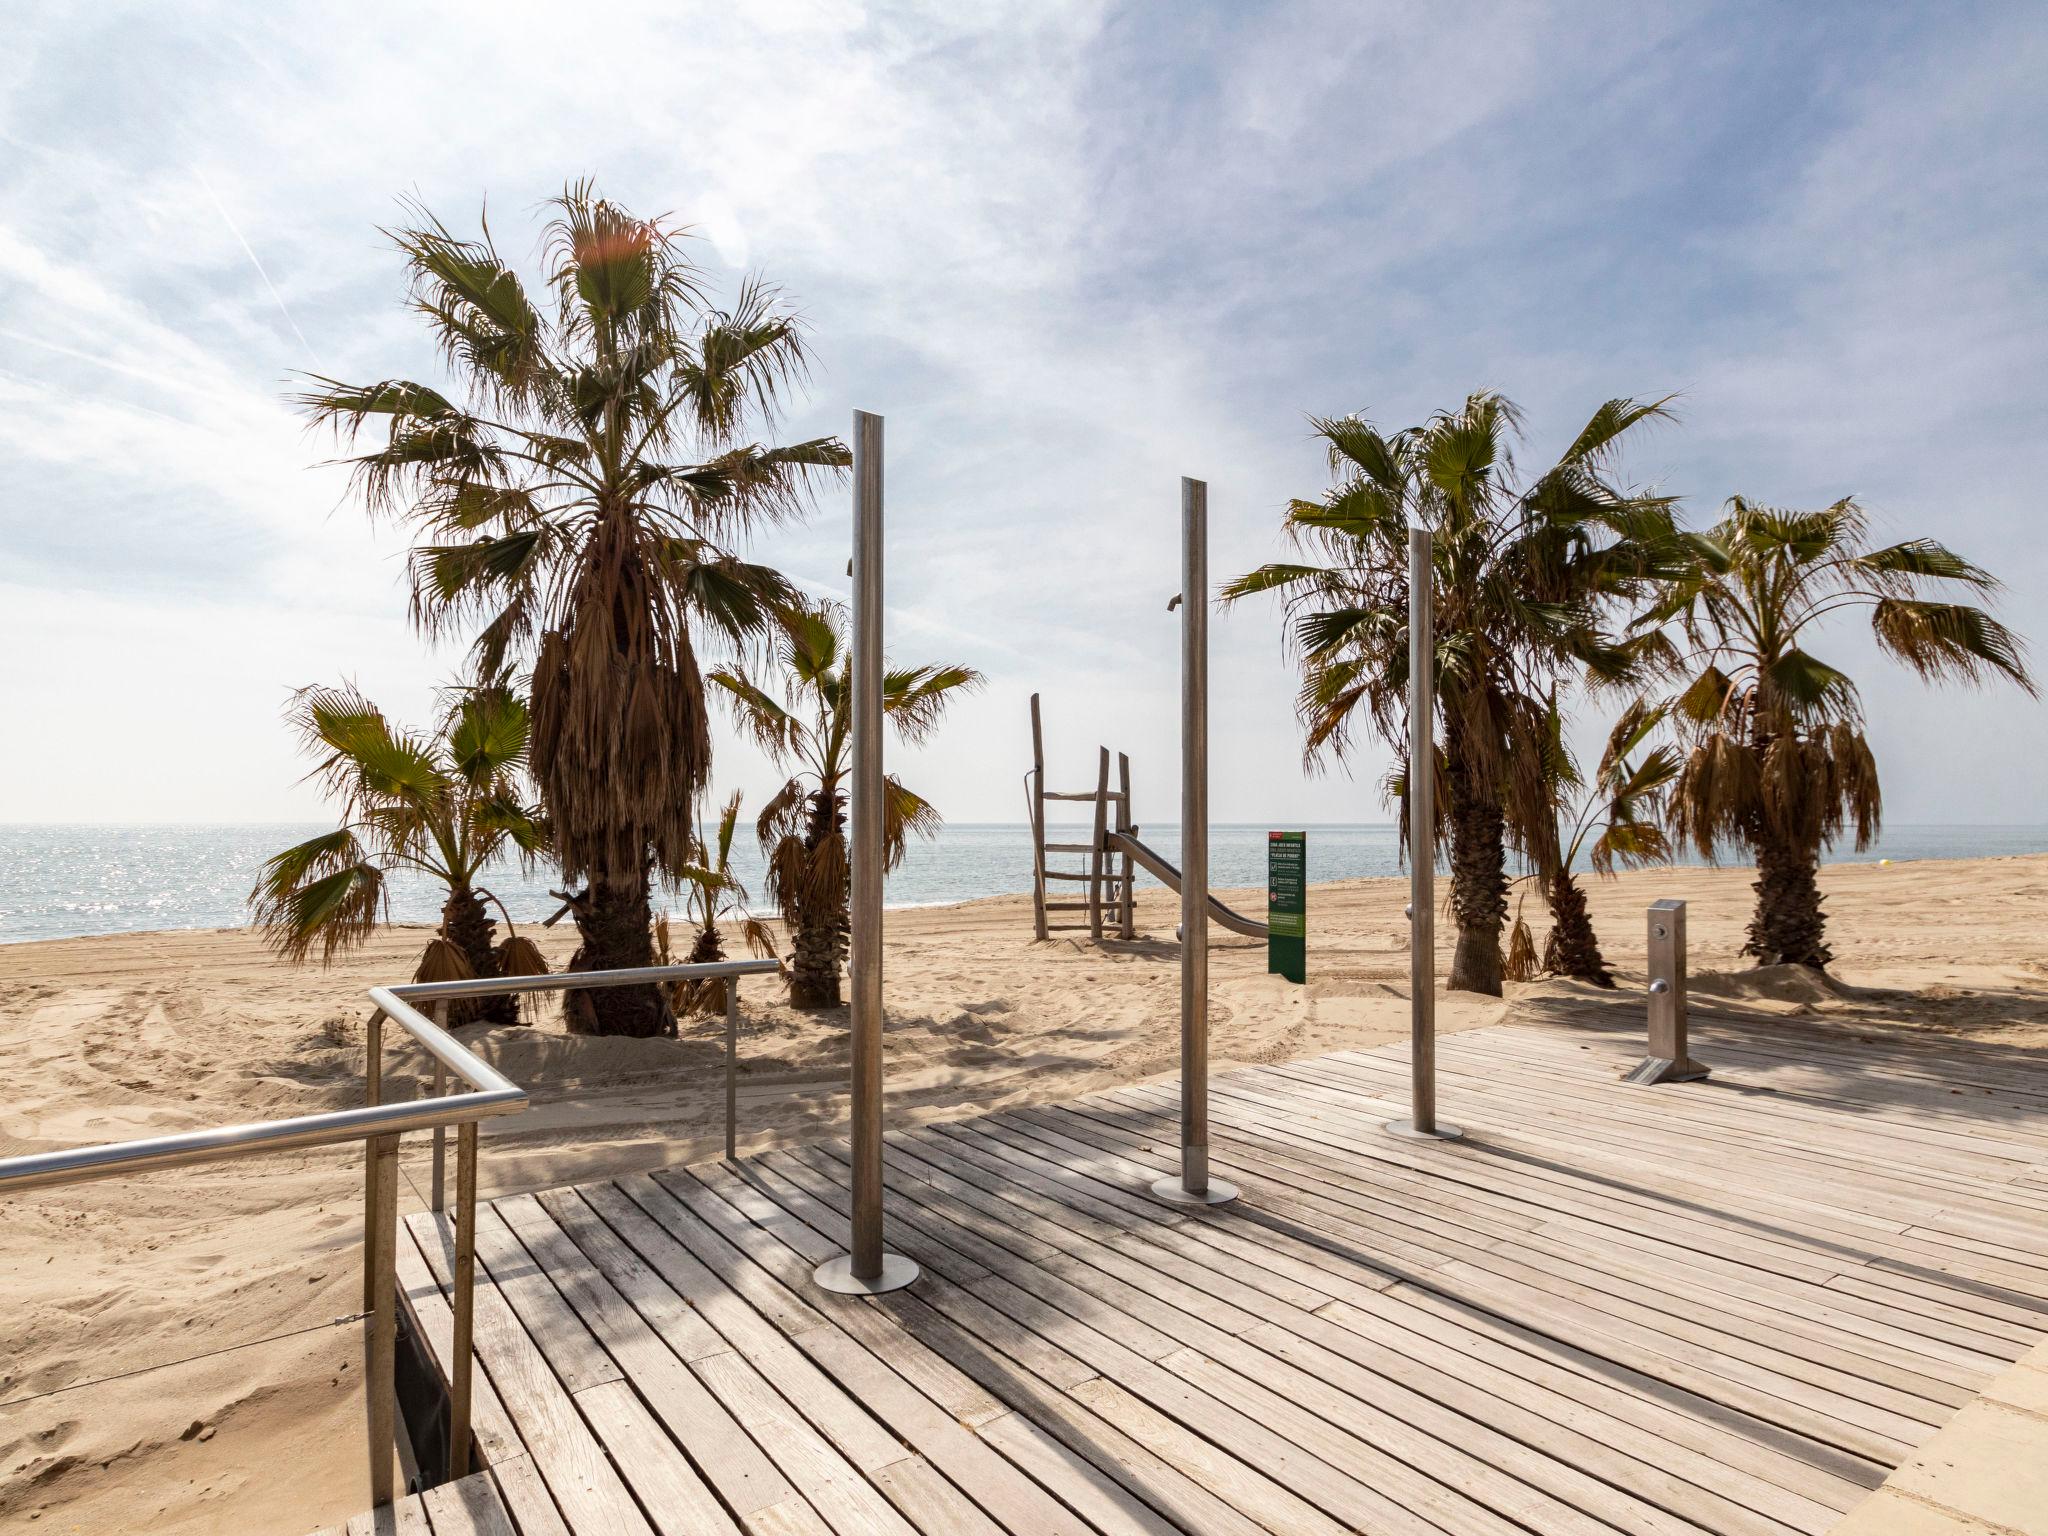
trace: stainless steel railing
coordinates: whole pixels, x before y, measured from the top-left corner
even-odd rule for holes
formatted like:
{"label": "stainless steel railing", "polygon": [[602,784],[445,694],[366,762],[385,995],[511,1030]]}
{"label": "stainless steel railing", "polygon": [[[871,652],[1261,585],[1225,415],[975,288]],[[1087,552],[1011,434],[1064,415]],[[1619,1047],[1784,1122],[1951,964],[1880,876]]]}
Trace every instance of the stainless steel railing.
{"label": "stainless steel railing", "polygon": [[[368,995],[375,1007],[366,1039],[366,1107],[0,1159],[0,1196],[157,1170],[358,1141],[366,1143],[364,1270],[367,1402],[373,1503],[388,1505],[395,1495],[392,1465],[397,1433],[396,1364],[396,1289],[398,1154],[402,1134],[429,1129],[434,1135],[433,1209],[442,1211],[446,1131],[453,1125],[458,1134],[455,1247],[452,1281],[448,1468],[451,1476],[465,1475],[470,1463],[478,1124],[482,1119],[524,1111],[529,1096],[414,1006],[422,1003],[439,1015],[455,999],[717,978],[727,978],[726,1149],[731,1158],[735,1140],[738,979],[779,969],[775,960],[754,959],[618,970],[372,987]],[[403,1104],[382,1104],[384,1023],[389,1018],[434,1059],[433,1096]],[[447,1093],[450,1073],[465,1085],[465,1092]]]}

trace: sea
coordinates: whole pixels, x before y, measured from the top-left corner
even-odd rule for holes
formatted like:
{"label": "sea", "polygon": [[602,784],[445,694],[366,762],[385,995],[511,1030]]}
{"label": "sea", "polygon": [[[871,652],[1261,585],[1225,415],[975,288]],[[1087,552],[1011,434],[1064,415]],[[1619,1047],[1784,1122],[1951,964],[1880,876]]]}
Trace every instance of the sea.
{"label": "sea", "polygon": [[[247,898],[263,859],[327,828],[317,825],[200,825],[0,824],[0,943],[164,929],[218,929],[248,924]],[[915,842],[886,887],[890,907],[930,906],[1031,889],[1031,835],[1024,824],[949,824],[931,841]],[[1904,825],[1887,826],[1880,844],[1860,854],[1844,847],[1829,854],[1829,861],[1914,860],[2048,852],[2048,826]],[[1311,882],[1399,874],[1402,870],[1397,829],[1391,824],[1307,825],[1307,851]],[[1218,824],[1210,829],[1211,886],[1221,889],[1263,885],[1268,827]],[[509,867],[493,872],[486,883],[517,922],[544,920],[560,907],[548,890],[560,885],[558,876]],[[436,922],[441,896],[426,877],[400,875],[390,881],[390,916],[400,922]],[[735,847],[734,870],[755,896],[761,892],[762,858],[750,841]],[[1145,832],[1146,841],[1169,861],[1179,864],[1179,830],[1160,825]],[[1087,827],[1049,827],[1051,842],[1087,841]],[[1053,855],[1055,867],[1081,868],[1079,855]],[[1140,872],[1140,887],[1156,883]]]}

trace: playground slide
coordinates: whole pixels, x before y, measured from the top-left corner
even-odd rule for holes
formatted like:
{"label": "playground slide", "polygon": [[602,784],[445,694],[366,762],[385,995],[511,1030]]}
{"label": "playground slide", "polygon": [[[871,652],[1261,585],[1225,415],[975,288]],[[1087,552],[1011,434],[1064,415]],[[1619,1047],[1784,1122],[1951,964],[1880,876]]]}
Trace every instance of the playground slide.
{"label": "playground slide", "polygon": [[[1105,833],[1105,845],[1108,852],[1130,854],[1134,861],[1178,894],[1181,888],[1180,870],[1134,836],[1114,831]],[[1264,939],[1270,935],[1268,925],[1243,916],[1211,895],[1207,902],[1211,920],[1234,932],[1250,937]]]}

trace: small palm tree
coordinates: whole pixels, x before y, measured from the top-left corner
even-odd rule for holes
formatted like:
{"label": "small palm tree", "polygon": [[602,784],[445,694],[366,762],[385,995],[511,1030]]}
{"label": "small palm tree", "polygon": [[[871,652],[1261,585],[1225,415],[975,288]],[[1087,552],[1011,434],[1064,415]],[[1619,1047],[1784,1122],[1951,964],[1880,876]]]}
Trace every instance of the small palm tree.
{"label": "small palm tree", "polygon": [[[761,957],[775,955],[775,940],[767,925],[748,911],[749,892],[731,868],[731,852],[741,806],[742,795],[736,790],[724,805],[713,837],[707,839],[699,826],[697,859],[678,872],[686,917],[696,933],[684,963],[701,964],[726,959],[721,921],[737,926],[750,952]],[[724,1011],[727,980],[715,978],[676,984],[670,997],[679,1015],[704,1016]],[[675,963],[667,914],[655,919],[655,947],[660,964]]]}
{"label": "small palm tree", "polygon": [[[791,776],[760,813],[756,831],[767,857],[769,895],[780,907],[792,947],[788,972],[792,1003],[801,1008],[829,1008],[841,1005],[840,972],[850,928],[850,865],[846,840],[846,786],[851,770],[852,683],[843,611],[833,604],[817,604],[789,617],[780,653],[784,697],[780,702],[734,667],[710,673],[710,681],[726,693],[740,723]],[[931,736],[953,698],[983,686],[982,673],[953,663],[887,671],[883,687],[884,712],[901,740],[915,745]],[[885,780],[882,834],[885,868],[899,865],[912,832],[930,837],[941,823],[931,804],[890,775]]]}
{"label": "small palm tree", "polygon": [[[581,941],[570,970],[628,968],[651,963],[652,884],[691,863],[698,798],[710,776],[712,748],[699,654],[768,643],[778,612],[797,597],[779,573],[733,554],[732,544],[758,523],[803,513],[814,474],[839,472],[851,458],[837,438],[763,447],[753,435],[774,429],[782,397],[807,371],[801,323],[766,282],[749,276],[728,309],[712,304],[678,230],[663,220],[638,218],[580,182],[555,200],[546,238],[545,313],[490,238],[460,238],[423,209],[391,236],[408,265],[413,303],[462,386],[460,400],[410,379],[355,385],[322,379],[298,403],[350,443],[381,428],[381,442],[351,461],[369,512],[408,521],[421,536],[412,559],[414,621],[428,634],[473,633],[482,672],[514,660],[531,671],[532,767],[566,880],[583,882],[570,901]],[[573,992],[566,1007],[573,1031],[644,1036],[674,1032],[674,1020],[658,988]]]}
{"label": "small palm tree", "polygon": [[[1440,806],[1449,834],[1456,941],[1450,987],[1501,995],[1508,891],[1507,851],[1555,816],[1555,801],[1540,794],[1516,797],[1514,765],[1543,750],[1546,694],[1564,677],[1619,686],[1638,666],[1638,652],[1607,633],[1609,606],[1637,589],[1651,549],[1671,536],[1671,501],[1625,490],[1611,473],[1621,444],[1639,424],[1667,417],[1666,402],[1611,401],[1599,408],[1554,465],[1530,481],[1515,476],[1511,452],[1521,426],[1515,406],[1497,394],[1481,393],[1420,426],[1385,435],[1358,417],[1317,421],[1335,484],[1321,499],[1291,501],[1283,522],[1290,541],[1319,560],[1268,564],[1225,585],[1226,603],[1267,591],[1282,594],[1290,621],[1288,643],[1303,671],[1297,707],[1307,730],[1304,757],[1311,769],[1346,758],[1361,714],[1396,753],[1405,752],[1408,675],[1408,530],[1413,525],[1430,530],[1434,571]],[[1389,782],[1405,786],[1404,764]]]}
{"label": "small palm tree", "polygon": [[1821,620],[1850,609],[1866,610],[1878,649],[1928,680],[1980,685],[2002,678],[2035,695],[2019,639],[1981,607],[1924,596],[1947,587],[1987,595],[1999,585],[1991,575],[1935,541],[1920,538],[1873,548],[1865,513],[1852,498],[1807,513],[1767,508],[1737,496],[1728,501],[1723,519],[1704,533],[1686,534],[1663,601],[1638,621],[1646,633],[1677,620],[1683,647],[1673,646],[1668,661],[1682,683],[1673,712],[1691,746],[1669,801],[1670,826],[1709,859],[1731,847],[1755,856],[1757,902],[1744,949],[1762,964],[1789,963],[1824,968],[1831,958],[1817,877],[1820,852],[1851,826],[1860,851],[1881,828],[1878,768],[1866,738],[1857,688],[1848,676],[1806,648]]}
{"label": "small palm tree", "polygon": [[[416,980],[468,979],[546,970],[535,946],[514,934],[500,946],[487,902],[512,919],[481,879],[492,865],[510,856],[529,863],[547,849],[546,829],[536,809],[522,802],[519,791],[531,731],[526,707],[507,687],[498,684],[450,691],[438,732],[433,737],[398,729],[354,687],[310,687],[295,694],[289,716],[317,763],[311,775],[341,807],[342,825],[267,859],[250,897],[255,921],[274,951],[299,964],[318,951],[323,965],[362,944],[388,914],[387,878],[396,869],[426,874],[446,888],[438,932],[423,954]],[[518,1022],[516,1000],[498,997],[454,1005],[451,1022]]]}
{"label": "small palm tree", "polygon": [[[1679,753],[1667,744],[1644,749],[1666,721],[1666,707],[1633,699],[1613,725],[1590,785],[1584,781],[1565,746],[1563,715],[1553,697],[1549,713],[1548,747],[1533,768],[1546,782],[1543,790],[1556,808],[1555,818],[1531,840],[1529,852],[1552,922],[1541,959],[1541,970],[1611,987],[1614,979],[1602,956],[1576,869],[1582,852],[1596,875],[1611,879],[1618,867],[1636,868],[1668,862],[1671,849],[1662,824],[1664,796],[1679,770]],[[1534,958],[1533,945],[1519,916],[1510,948]]]}

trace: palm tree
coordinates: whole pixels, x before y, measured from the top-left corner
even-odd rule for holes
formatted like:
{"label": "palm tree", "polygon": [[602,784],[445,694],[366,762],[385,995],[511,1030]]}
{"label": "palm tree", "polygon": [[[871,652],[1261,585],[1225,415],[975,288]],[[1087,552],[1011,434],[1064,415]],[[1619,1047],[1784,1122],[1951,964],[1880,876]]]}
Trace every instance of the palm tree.
{"label": "palm tree", "polygon": [[1670,826],[1710,860],[1729,847],[1749,850],[1757,860],[1756,905],[1744,950],[1763,964],[1788,963],[1824,968],[1831,958],[1817,878],[1819,853],[1852,826],[1859,851],[1880,831],[1881,797],[1877,766],[1865,735],[1858,692],[1851,678],[1806,648],[1822,620],[1851,609],[1866,610],[1878,649],[1926,679],[1980,685],[2002,677],[2035,695],[2018,637],[1981,608],[1922,595],[1952,589],[1988,595],[1999,585],[1991,575],[1935,541],[1920,538],[1873,548],[1864,511],[1849,497],[1815,512],[1777,510],[1731,497],[1721,521],[1703,533],[1682,535],[1666,598],[1637,622],[1645,633],[1677,620],[1684,650],[1673,647],[1669,662],[1681,684],[1674,712],[1691,745],[1670,800]]}
{"label": "palm tree", "polygon": [[[1294,546],[1328,563],[1270,563],[1225,585],[1226,603],[1264,592],[1282,593],[1290,622],[1288,643],[1303,668],[1297,707],[1307,729],[1304,758],[1311,770],[1348,757],[1359,712],[1396,753],[1406,751],[1408,528],[1427,527],[1433,542],[1442,818],[1448,826],[1457,939],[1448,985],[1499,996],[1503,978],[1501,932],[1507,909],[1506,849],[1555,813],[1550,799],[1515,794],[1514,762],[1542,749],[1546,697],[1562,677],[1581,675],[1594,684],[1619,684],[1638,664],[1639,649],[1616,641],[1603,626],[1607,605],[1635,589],[1654,545],[1671,535],[1671,501],[1623,489],[1611,475],[1620,444],[1639,423],[1668,416],[1667,401],[1611,400],[1598,409],[1556,464],[1526,483],[1516,476],[1510,455],[1521,421],[1513,405],[1497,394],[1480,393],[1423,425],[1384,435],[1359,416],[1317,421],[1335,484],[1320,500],[1290,502],[1283,523]],[[1405,784],[1405,765],[1390,780],[1397,794]]]}
{"label": "palm tree", "polygon": [[[1664,724],[1668,709],[1637,697],[1626,706],[1611,729],[1590,785],[1583,780],[1564,742],[1564,717],[1553,697],[1549,711],[1546,750],[1528,766],[1518,765],[1517,773],[1541,773],[1554,813],[1535,828],[1527,849],[1552,919],[1541,961],[1542,970],[1610,987],[1615,983],[1601,953],[1576,868],[1583,852],[1596,876],[1611,878],[1618,867],[1638,868],[1669,861],[1670,847],[1662,824],[1664,795],[1680,770],[1677,750],[1662,744],[1643,750]],[[1516,946],[1525,943],[1517,918]]]}
{"label": "palm tree", "polygon": [[[731,868],[731,851],[743,797],[736,790],[724,804],[713,836],[707,838],[699,826],[696,860],[678,873],[685,914],[696,933],[684,963],[702,964],[726,958],[721,921],[737,926],[749,950],[758,956],[769,957],[777,952],[773,935],[764,923],[747,910],[748,890]],[[683,1016],[704,1016],[724,1009],[727,981],[719,977],[676,984],[671,993],[672,1006]],[[655,951],[661,964],[673,963],[669,918],[664,914],[655,923]]]}
{"label": "palm tree", "polygon": [[[317,764],[311,774],[340,806],[342,825],[267,859],[250,897],[256,923],[273,949],[293,963],[303,963],[317,948],[323,965],[362,944],[388,913],[387,878],[394,869],[428,875],[446,888],[439,929],[423,954],[416,980],[441,980],[544,972],[537,948],[513,934],[500,946],[487,902],[496,905],[511,930],[510,914],[481,881],[488,868],[510,855],[529,862],[547,850],[546,830],[536,809],[523,803],[519,791],[531,729],[525,704],[499,684],[451,691],[438,733],[431,737],[394,728],[379,709],[352,686],[306,688],[295,695],[289,715]],[[455,1004],[450,1022],[518,1022],[516,999],[496,998]]]}
{"label": "palm tree", "polygon": [[[479,239],[459,238],[423,209],[390,236],[407,261],[413,302],[462,385],[463,402],[406,379],[355,386],[321,378],[299,403],[349,443],[380,422],[383,441],[349,462],[371,513],[401,518],[421,536],[412,558],[414,620],[430,636],[477,624],[476,661],[487,675],[512,660],[531,669],[532,766],[567,881],[583,883],[570,902],[581,940],[570,969],[610,969],[651,963],[651,883],[674,878],[692,859],[696,803],[711,769],[711,746],[698,650],[708,644],[733,654],[766,637],[794,592],[777,572],[735,556],[729,544],[758,523],[803,513],[815,474],[843,470],[851,456],[836,438],[765,448],[752,438],[775,427],[782,394],[806,375],[801,321],[759,277],[746,278],[730,308],[714,309],[676,229],[604,201],[586,181],[555,198],[544,249],[551,308],[538,308],[483,226]],[[571,993],[570,1028],[603,1035],[673,1033],[673,1016],[656,988]]]}
{"label": "palm tree", "polygon": [[[788,971],[792,1004],[805,1008],[833,1008],[841,1004],[840,971],[850,927],[846,784],[851,771],[852,682],[843,611],[833,604],[816,604],[789,618],[780,651],[784,697],[779,701],[734,667],[715,670],[709,679],[726,693],[741,724],[791,777],[760,812],[756,831],[767,857],[769,895],[780,907],[793,947]],[[983,686],[983,675],[967,666],[950,664],[888,670],[883,683],[883,711],[901,740],[914,745],[930,738],[954,697]],[[885,780],[882,835],[885,869],[899,865],[912,832],[930,837],[941,823],[933,806],[890,774]]]}

